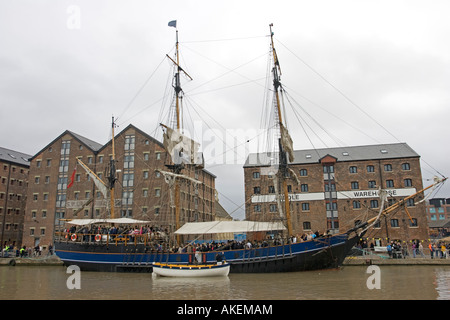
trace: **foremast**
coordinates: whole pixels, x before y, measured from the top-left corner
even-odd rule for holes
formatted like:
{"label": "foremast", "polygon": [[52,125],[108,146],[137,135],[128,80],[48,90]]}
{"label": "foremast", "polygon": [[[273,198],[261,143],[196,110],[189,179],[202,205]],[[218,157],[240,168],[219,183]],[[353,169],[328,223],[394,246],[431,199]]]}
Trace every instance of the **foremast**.
{"label": "foremast", "polygon": [[280,132],[279,147],[279,174],[282,184],[282,190],[284,201],[284,208],[286,217],[286,225],[289,237],[294,233],[293,232],[290,209],[288,190],[286,178],[288,176],[289,172],[287,160],[287,155],[289,152],[290,161],[293,161],[292,141],[283,122],[282,110],[281,109],[280,95],[283,89],[280,81],[281,69],[274,45],[272,28],[273,24],[272,23],[269,26],[270,28],[271,46],[273,58],[273,63],[274,63],[272,71],[273,77],[273,85],[275,98],[274,100],[278,122],[277,124]]}

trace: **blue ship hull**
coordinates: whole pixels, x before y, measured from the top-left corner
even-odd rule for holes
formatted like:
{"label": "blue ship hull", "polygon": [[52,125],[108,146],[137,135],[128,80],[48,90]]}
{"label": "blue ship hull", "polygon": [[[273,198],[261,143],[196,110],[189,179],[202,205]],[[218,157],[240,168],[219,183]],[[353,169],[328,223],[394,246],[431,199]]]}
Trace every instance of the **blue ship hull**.
{"label": "blue ship hull", "polygon": [[[359,241],[359,236],[349,237],[346,233],[327,237],[322,237],[309,241],[298,243],[249,249],[229,250],[224,250],[225,258],[231,265],[230,273],[257,273],[290,272],[334,268],[339,267],[351,249]],[[142,244],[117,244],[79,243],[68,241],[55,242],[55,250],[58,257],[67,265],[78,265],[81,270],[117,272],[152,272],[152,262],[175,263],[194,263],[194,254],[182,253],[172,253],[148,252],[149,248]],[[202,263],[214,263],[217,252],[201,252]]]}

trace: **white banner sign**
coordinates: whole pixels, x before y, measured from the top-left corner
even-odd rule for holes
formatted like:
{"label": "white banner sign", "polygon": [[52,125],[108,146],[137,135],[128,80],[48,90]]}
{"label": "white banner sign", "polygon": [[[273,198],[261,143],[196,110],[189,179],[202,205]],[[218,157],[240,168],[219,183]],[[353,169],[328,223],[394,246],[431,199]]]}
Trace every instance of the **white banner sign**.
{"label": "white banner sign", "polygon": [[[363,190],[341,191],[333,191],[332,193],[337,195],[337,199],[341,200],[345,199],[379,198],[379,190],[371,190]],[[329,193],[319,192],[317,193],[301,193],[289,194],[289,201],[304,201],[325,200],[325,195]],[[411,195],[416,192],[416,188],[403,188],[401,189],[386,189],[389,197],[406,197]],[[252,203],[276,202],[276,194],[270,194],[268,195],[252,195]],[[284,201],[284,197],[282,194],[280,197],[281,201]]]}
{"label": "white banner sign", "polygon": [[[338,192],[337,199],[359,198],[379,198],[379,189],[375,190],[362,190],[342,191]],[[416,188],[403,188],[401,189],[386,189],[387,194],[388,192],[388,197],[406,197],[416,193]]]}

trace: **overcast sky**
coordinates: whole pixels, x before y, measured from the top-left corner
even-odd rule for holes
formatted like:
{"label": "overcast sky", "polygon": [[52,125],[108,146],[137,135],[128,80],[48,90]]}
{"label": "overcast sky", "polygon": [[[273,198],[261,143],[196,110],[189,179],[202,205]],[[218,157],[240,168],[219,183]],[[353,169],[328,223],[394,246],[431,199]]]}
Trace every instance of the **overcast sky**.
{"label": "overcast sky", "polygon": [[[269,57],[269,24],[274,23],[275,42],[282,69],[282,82],[296,111],[287,110],[287,119],[296,149],[406,142],[422,157],[423,179],[429,179],[438,171],[447,177],[450,173],[449,162],[450,156],[448,124],[450,117],[450,1],[345,0],[285,1],[210,1],[87,0],[13,1],[0,0],[0,103],[1,107],[0,146],[33,155],[67,129],[103,144],[109,140],[111,115],[118,117],[119,131],[131,123],[142,130],[160,139],[161,131],[156,124],[163,119],[171,95],[167,94],[171,65],[165,54],[174,55],[175,29],[167,26],[169,21],[177,19],[182,65],[193,79],[182,78],[185,95],[185,121],[193,123],[193,132],[205,152],[208,170],[217,175],[216,185],[221,203],[236,217],[243,218],[244,195],[242,166],[248,152],[261,145],[261,116],[266,99],[267,62]],[[297,117],[310,125],[311,129],[302,130]],[[448,185],[437,196],[450,197]],[[236,136],[231,141],[224,133]]]}

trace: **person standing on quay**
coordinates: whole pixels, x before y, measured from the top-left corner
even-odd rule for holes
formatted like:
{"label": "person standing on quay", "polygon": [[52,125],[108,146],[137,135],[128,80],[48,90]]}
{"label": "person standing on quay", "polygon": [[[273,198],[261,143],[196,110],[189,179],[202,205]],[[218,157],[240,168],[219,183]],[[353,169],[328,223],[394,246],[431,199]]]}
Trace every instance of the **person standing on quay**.
{"label": "person standing on quay", "polygon": [[429,247],[431,258],[432,259],[433,259],[433,255],[434,249],[432,244],[430,241]]}
{"label": "person standing on quay", "polygon": [[445,243],[442,243],[441,248],[441,258],[445,259],[447,256],[447,249],[445,245],[443,244]]}
{"label": "person standing on quay", "polygon": [[421,242],[419,242],[419,247],[418,249],[421,256],[421,257],[425,257],[423,250],[423,246]]}

